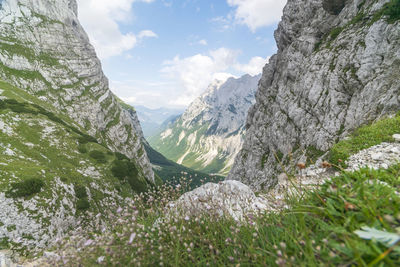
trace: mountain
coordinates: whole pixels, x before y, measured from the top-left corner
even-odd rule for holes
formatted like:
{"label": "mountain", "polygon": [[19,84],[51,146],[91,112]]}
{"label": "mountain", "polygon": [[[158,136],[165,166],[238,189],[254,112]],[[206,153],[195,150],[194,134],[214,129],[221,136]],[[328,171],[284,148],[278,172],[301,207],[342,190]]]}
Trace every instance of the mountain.
{"label": "mountain", "polygon": [[[160,153],[153,149],[146,139],[144,135],[142,130],[138,127],[137,131],[142,141],[144,147],[154,171],[163,182],[171,184],[179,184],[183,181],[180,180],[184,177],[191,181],[188,185],[190,189],[196,188],[204,183],[209,182],[217,182],[222,180],[225,178],[223,176],[207,174],[199,171],[194,170],[172,161],[168,159]],[[121,105],[124,109],[128,111],[131,116],[133,120],[137,120],[138,116],[136,115],[137,109],[121,101]],[[166,127],[175,121],[176,116],[172,116],[171,118],[166,120],[160,127]],[[138,121],[135,125],[139,125]]]}
{"label": "mountain", "polygon": [[87,130],[90,135],[94,136],[113,150],[127,155],[131,158],[135,158],[138,164],[148,178],[154,182],[154,175],[143,148],[133,129],[132,122],[126,112],[122,109],[109,89],[108,82],[102,71],[100,62],[97,56],[77,18],[77,6],[75,0],[62,0],[58,1],[44,0],[37,1],[29,0],[10,0],[2,2],[0,28],[1,37],[0,42],[0,78],[50,103],[59,110],[66,113],[76,122]]}
{"label": "mountain", "polygon": [[191,104],[182,116],[175,120],[174,123],[167,124],[165,130],[149,139],[150,145],[165,156],[165,157],[185,166],[208,173],[217,173],[221,175],[226,175],[229,171],[233,163],[234,158],[240,149],[245,131],[244,126],[247,111],[254,102],[254,96],[260,76],[255,76],[245,75],[240,78],[230,78],[227,80],[215,80],[202,95]]}
{"label": "mountain", "polygon": [[[0,120],[0,247],[5,243],[30,249],[38,249],[48,246],[57,237],[61,237],[76,227],[104,221],[116,206],[124,204],[126,199],[154,184],[156,179],[140,137],[141,128],[136,116],[123,109],[109,89],[107,78],[103,74],[99,60],[77,18],[77,5],[75,0],[3,0],[0,9],[0,81]],[[99,218],[93,217],[100,212]]]}
{"label": "mountain", "polygon": [[148,138],[154,135],[159,131],[161,126],[164,122],[172,117],[174,117],[183,113],[183,110],[178,109],[160,108],[156,109],[152,109],[142,106],[136,106],[135,109],[143,130],[144,136]]}
{"label": "mountain", "polygon": [[[369,0],[365,1],[327,0],[317,0],[301,1],[289,0],[284,10],[284,14],[275,33],[278,51],[264,68],[256,97],[256,104],[250,109],[247,121],[247,133],[243,146],[227,179],[239,180],[257,190],[271,188],[277,184],[279,174],[290,171],[289,162],[292,166],[299,162],[308,164],[325,154],[331,146],[360,126],[385,116],[394,114],[400,110],[400,89],[399,84],[400,62],[400,27],[398,17],[399,1]],[[287,169],[283,170],[280,163],[287,165]]]}

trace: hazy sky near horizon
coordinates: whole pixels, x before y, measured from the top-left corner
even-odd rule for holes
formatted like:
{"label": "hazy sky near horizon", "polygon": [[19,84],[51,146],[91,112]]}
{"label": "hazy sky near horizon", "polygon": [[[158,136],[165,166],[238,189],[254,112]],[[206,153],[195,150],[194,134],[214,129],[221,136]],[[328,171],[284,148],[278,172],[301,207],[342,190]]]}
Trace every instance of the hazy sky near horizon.
{"label": "hazy sky near horizon", "polygon": [[79,18],[97,52],[110,83],[111,90],[126,102],[133,105],[142,105],[150,108],[167,107],[186,107],[207,88],[208,84],[214,79],[229,76],[240,76],[247,73],[253,75],[260,73],[267,60],[277,50],[273,35],[281,16],[286,0],[120,0],[78,0],[79,10]]}

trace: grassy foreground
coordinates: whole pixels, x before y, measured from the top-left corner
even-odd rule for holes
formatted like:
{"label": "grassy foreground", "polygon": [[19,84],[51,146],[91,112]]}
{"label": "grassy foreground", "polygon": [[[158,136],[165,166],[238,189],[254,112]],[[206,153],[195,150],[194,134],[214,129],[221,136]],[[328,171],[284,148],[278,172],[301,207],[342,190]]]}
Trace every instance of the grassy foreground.
{"label": "grassy foreground", "polygon": [[339,177],[334,178],[319,188],[308,192],[300,198],[286,198],[291,207],[278,213],[270,213],[258,216],[249,214],[246,222],[241,223],[225,218],[198,217],[192,218],[178,216],[164,222],[155,223],[163,211],[166,203],[178,197],[182,192],[182,188],[178,189],[165,185],[157,190],[136,198],[130,206],[119,209],[120,216],[116,218],[112,233],[95,233],[84,238],[78,233],[59,246],[58,254],[64,256],[52,265],[68,265],[75,266],[79,263],[85,266],[186,266],[190,265],[201,266],[348,266],[356,265],[363,266],[400,266],[400,252],[398,242],[391,246],[386,243],[361,239],[354,232],[365,225],[375,229],[400,234],[400,165],[396,165],[387,170],[371,170],[365,169],[352,173],[344,173]]}

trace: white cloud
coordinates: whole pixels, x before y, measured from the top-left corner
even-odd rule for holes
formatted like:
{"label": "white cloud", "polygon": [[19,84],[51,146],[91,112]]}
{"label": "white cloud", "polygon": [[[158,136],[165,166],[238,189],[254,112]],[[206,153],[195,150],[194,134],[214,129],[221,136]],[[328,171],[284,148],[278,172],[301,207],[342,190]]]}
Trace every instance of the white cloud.
{"label": "white cloud", "polygon": [[100,58],[104,59],[114,56],[120,55],[124,52],[134,48],[140,40],[146,37],[157,37],[156,34],[149,30],[145,30],[136,35],[132,32],[122,33],[117,22],[130,22],[132,11],[132,4],[139,1],[149,3],[154,0],[115,0],[111,1],[107,0],[78,0],[79,10],[79,18],[86,31]]}
{"label": "white cloud", "polygon": [[247,73],[255,75],[261,72],[263,66],[267,60],[260,57],[253,57],[248,63],[240,64],[237,59],[240,52],[225,48],[221,48],[203,54],[199,54],[184,58],[177,56],[171,60],[164,62],[164,66],[161,71],[162,75],[161,79],[155,78],[150,81],[138,79],[131,79],[136,76],[132,74],[126,74],[127,79],[118,81],[114,80],[110,80],[110,87],[114,93],[126,102],[133,105],[142,105],[154,108],[165,106],[182,108],[187,106],[206,89],[211,82],[217,79],[224,81],[231,77],[235,77],[230,73],[231,71],[238,76]]}
{"label": "white cloud", "polygon": [[142,105],[154,107],[154,108],[166,105],[165,96],[162,97],[163,91],[167,86],[169,90],[169,84],[158,82],[160,83],[151,83],[143,82],[139,80],[121,80],[123,81],[110,80],[110,87],[113,92],[125,102],[134,105]]}
{"label": "white cloud", "polygon": [[136,103],[137,99],[136,97],[132,96],[128,97],[121,97],[121,100],[126,103],[131,104],[132,104]]}
{"label": "white cloud", "polygon": [[267,63],[269,61],[269,57],[265,58],[259,57],[254,57],[246,64],[239,64],[239,63],[234,66],[235,69],[242,72],[252,75],[252,76],[257,75],[261,73],[263,68]]}
{"label": "white cloud", "polygon": [[138,34],[138,38],[141,39],[146,37],[149,38],[158,38],[158,35],[153,32],[154,31],[148,30],[144,30],[142,31]]}
{"label": "white cloud", "polygon": [[[177,81],[183,88],[181,95],[170,103],[172,104],[186,106],[205,90],[210,83],[217,77],[219,73],[222,73],[229,69],[229,67],[235,64],[239,52],[225,48],[221,48],[216,50],[211,51],[207,54],[198,54],[190,57],[182,58],[176,56],[173,60],[165,61],[164,63],[165,67],[160,71],[163,73],[169,78]],[[234,76],[229,74],[227,75]]]}
{"label": "white cloud", "polygon": [[208,45],[208,42],[204,39],[203,39],[199,41],[198,44],[206,46]]}
{"label": "white cloud", "polygon": [[288,0],[227,0],[227,3],[231,6],[236,7],[235,14],[235,19],[238,23],[246,25],[254,32],[258,28],[271,25],[279,21],[282,15],[282,10]]}

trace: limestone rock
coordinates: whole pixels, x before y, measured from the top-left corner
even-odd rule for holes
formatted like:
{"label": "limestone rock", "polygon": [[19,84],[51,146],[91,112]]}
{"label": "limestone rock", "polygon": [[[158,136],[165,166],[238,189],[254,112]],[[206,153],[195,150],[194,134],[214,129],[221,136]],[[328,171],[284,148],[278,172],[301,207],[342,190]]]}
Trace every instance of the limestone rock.
{"label": "limestone rock", "polygon": [[323,2],[323,6],[324,10],[333,15],[338,15],[343,9],[345,5],[346,1],[347,0],[324,0]]}
{"label": "limestone rock", "polygon": [[2,250],[0,252],[0,267],[14,267],[18,266],[14,263],[13,262],[11,258],[11,253],[10,251]]}
{"label": "limestone rock", "polygon": [[385,169],[392,165],[400,162],[400,144],[396,143],[385,143],[385,142],[367,149],[365,149],[350,157],[346,162],[348,166],[347,170],[351,171],[356,170],[363,167],[373,168],[374,169],[385,168]]}
{"label": "limestone rock", "polygon": [[277,176],[283,171],[277,162],[297,162],[304,157],[314,160],[325,153],[336,141],[362,125],[386,115],[396,113],[400,108],[400,89],[398,81],[400,70],[400,20],[390,24],[384,17],[372,22],[373,15],[381,9],[387,0],[347,1],[338,15],[332,15],[323,8],[324,0],[309,0],[303,1],[289,0],[284,10],[283,17],[275,33],[278,51],[264,68],[256,97],[256,104],[250,109],[247,121],[248,128],[243,148],[237,157],[228,178],[238,180],[257,190],[272,188],[277,184]]}
{"label": "limestone rock", "polygon": [[231,181],[233,180],[217,183],[208,183],[192,191],[188,192],[183,195],[176,201],[168,204],[169,213],[181,215],[183,219],[185,216],[191,217],[201,215],[199,214],[214,216],[218,218],[224,216],[230,216],[236,220],[242,220],[251,214],[256,214],[267,210],[267,203],[263,198],[257,197],[249,187],[237,181]]}
{"label": "limestone rock", "polygon": [[396,142],[400,142],[400,134],[395,134],[394,133],[393,138]]}

